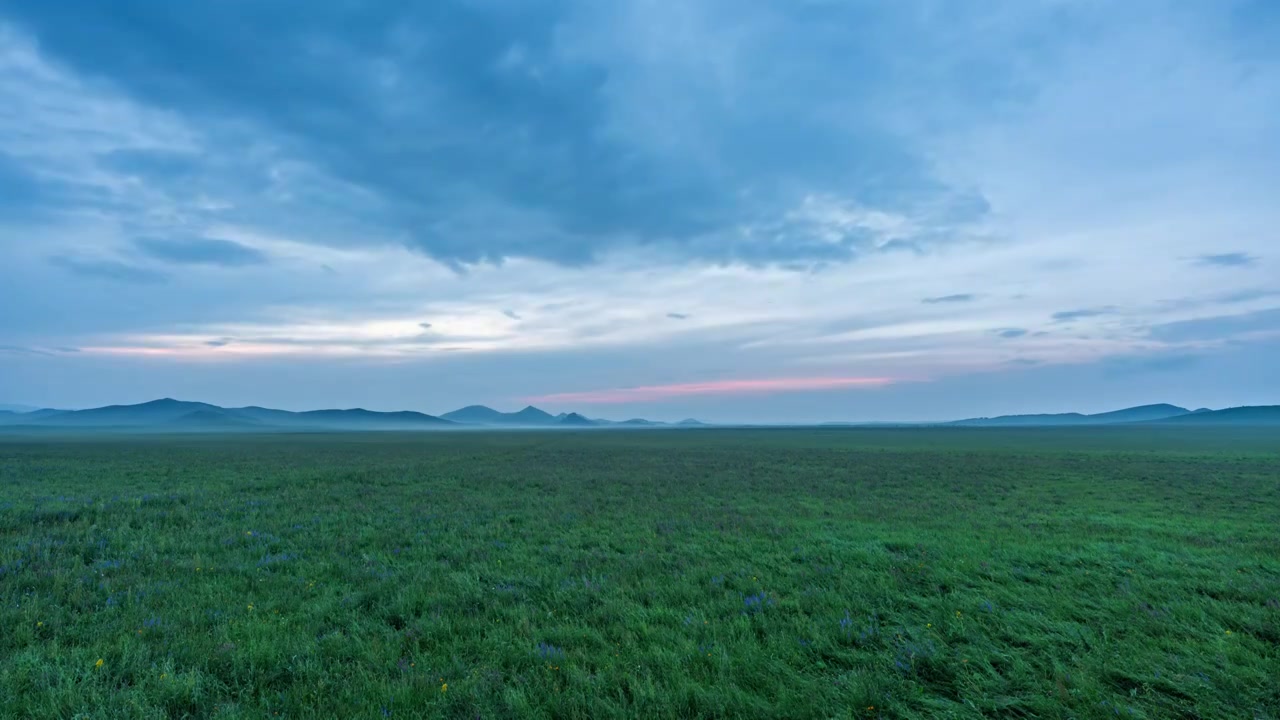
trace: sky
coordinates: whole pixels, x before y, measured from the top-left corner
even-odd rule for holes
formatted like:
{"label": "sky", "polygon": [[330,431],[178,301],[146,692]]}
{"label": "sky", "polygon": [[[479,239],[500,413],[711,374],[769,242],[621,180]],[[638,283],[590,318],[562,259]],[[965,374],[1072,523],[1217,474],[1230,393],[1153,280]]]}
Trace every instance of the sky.
{"label": "sky", "polygon": [[562,0],[350,3],[345,0],[235,0],[201,3],[0,0],[0,402],[72,408],[173,397],[230,406],[347,407],[439,413],[474,403],[512,411],[529,404],[596,417],[755,422],[930,420],[1021,412],[1100,411],[1153,402],[1212,407],[1280,403],[1280,6],[1268,0],[991,0],[986,2],[831,0]]}

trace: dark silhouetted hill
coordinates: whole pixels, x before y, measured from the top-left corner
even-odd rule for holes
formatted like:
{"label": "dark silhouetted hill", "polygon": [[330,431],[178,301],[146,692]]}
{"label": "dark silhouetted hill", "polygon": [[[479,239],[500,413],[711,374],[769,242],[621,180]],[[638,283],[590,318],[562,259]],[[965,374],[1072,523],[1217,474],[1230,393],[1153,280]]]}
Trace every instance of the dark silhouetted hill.
{"label": "dark silhouetted hill", "polygon": [[528,406],[518,412],[510,413],[504,413],[482,405],[473,405],[443,414],[442,417],[448,420],[461,423],[481,425],[520,426],[528,427],[553,425],[557,418],[533,406]]}
{"label": "dark silhouetted hill", "polygon": [[483,405],[472,405],[440,415],[443,418],[455,422],[485,424],[502,422],[506,414]]}
{"label": "dark silhouetted hill", "polygon": [[219,410],[222,409],[206,403],[179,401],[170,397],[134,405],[115,405],[83,410],[56,412],[33,418],[27,416],[32,424],[65,427],[105,428],[116,427],[140,427],[165,425],[194,412],[202,410]]}
{"label": "dark silhouetted hill", "polygon": [[508,417],[519,424],[536,425],[548,425],[554,422],[555,418],[550,414],[540,409],[533,406],[528,406],[523,409],[515,413],[509,414]]}

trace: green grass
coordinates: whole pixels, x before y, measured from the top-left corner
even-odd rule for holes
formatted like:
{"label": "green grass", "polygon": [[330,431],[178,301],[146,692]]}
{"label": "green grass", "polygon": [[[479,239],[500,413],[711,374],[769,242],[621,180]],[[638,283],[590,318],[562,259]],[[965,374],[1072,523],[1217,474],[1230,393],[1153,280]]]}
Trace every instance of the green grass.
{"label": "green grass", "polygon": [[0,437],[0,717],[563,718],[759,717],[764,718],[1279,718],[1280,708],[1280,434],[1200,430],[838,430],[820,430],[72,438]]}

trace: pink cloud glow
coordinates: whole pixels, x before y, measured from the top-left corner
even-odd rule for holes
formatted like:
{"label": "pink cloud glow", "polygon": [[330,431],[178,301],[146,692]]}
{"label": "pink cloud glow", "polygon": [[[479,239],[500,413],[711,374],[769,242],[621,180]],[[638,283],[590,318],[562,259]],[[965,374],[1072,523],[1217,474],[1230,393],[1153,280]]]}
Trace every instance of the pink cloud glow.
{"label": "pink cloud glow", "polygon": [[731,395],[780,393],[784,392],[826,390],[885,386],[895,382],[894,378],[874,377],[819,377],[812,378],[744,379],[650,386],[552,394],[529,398],[529,402],[557,403],[610,404],[659,401],[672,398],[703,395]]}

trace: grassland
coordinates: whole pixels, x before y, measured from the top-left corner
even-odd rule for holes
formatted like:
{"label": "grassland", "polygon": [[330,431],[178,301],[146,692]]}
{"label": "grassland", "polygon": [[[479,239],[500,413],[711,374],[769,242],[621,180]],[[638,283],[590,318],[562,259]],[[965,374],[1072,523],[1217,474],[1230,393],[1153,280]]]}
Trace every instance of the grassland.
{"label": "grassland", "polygon": [[42,436],[0,438],[0,717],[414,718],[948,718],[1278,718],[1280,707],[1280,438],[1275,432],[1157,430],[830,430],[575,432],[74,438]]}

